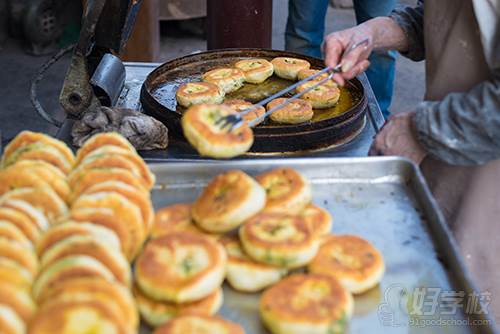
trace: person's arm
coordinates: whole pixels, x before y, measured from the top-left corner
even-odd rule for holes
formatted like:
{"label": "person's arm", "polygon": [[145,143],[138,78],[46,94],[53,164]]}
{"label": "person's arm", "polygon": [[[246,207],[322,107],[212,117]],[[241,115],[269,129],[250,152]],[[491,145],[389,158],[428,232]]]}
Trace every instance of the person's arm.
{"label": "person's arm", "polygon": [[416,61],[420,61],[425,59],[424,27],[423,21],[424,19],[424,7],[423,0],[418,2],[417,7],[412,7],[396,8],[389,16],[403,31],[406,37],[407,43],[407,48],[404,50],[398,50],[402,55]]}
{"label": "person's arm", "polygon": [[[395,50],[416,60],[422,60],[425,53],[423,42],[423,2],[419,1],[417,8],[406,8],[393,11],[390,17],[379,17],[372,19],[352,28],[332,33],[327,36],[324,43],[325,59],[326,65],[333,68],[340,62],[342,62],[342,73],[334,75],[334,80],[343,85],[345,81],[353,78],[367,69],[369,65],[368,57],[373,50]],[[344,55],[351,45],[360,42],[368,38],[368,44],[364,47],[360,47],[351,51]]]}
{"label": "person's arm", "polygon": [[419,141],[423,147],[429,154],[438,159],[454,165],[468,165],[483,164],[489,161],[500,158],[500,68],[493,73],[492,79],[482,82],[466,93],[450,93],[443,100],[435,102],[424,102],[420,104],[414,117],[414,123]]}

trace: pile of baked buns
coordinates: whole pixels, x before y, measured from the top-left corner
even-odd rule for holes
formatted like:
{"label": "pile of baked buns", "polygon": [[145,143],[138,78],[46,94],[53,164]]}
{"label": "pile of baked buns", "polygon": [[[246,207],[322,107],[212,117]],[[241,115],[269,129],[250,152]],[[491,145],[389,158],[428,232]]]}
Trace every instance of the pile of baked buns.
{"label": "pile of baked buns", "polygon": [[0,333],[25,333],[37,310],[36,304],[31,295],[32,286],[42,267],[36,252],[36,247],[43,235],[58,218],[67,213],[70,190],[66,178],[74,163],[75,158],[71,150],[62,143],[47,136],[29,131],[23,131],[5,149],[1,160],[0,179]]}
{"label": "pile of baked buns", "polygon": [[[224,158],[233,157],[244,153],[249,150],[253,143],[253,134],[247,123],[252,121],[257,125],[264,121],[265,108],[255,106],[249,102],[237,99],[225,99],[225,96],[241,88],[245,83],[254,84],[260,84],[274,74],[281,78],[289,80],[301,80],[316,74],[318,70],[310,69],[310,63],[305,60],[285,57],[278,57],[269,61],[265,59],[246,59],[236,62],[233,66],[214,69],[203,74],[201,82],[190,82],[182,84],[176,92],[177,104],[189,109],[183,114],[182,123],[185,138],[203,155],[218,158]],[[277,107],[279,108],[269,116],[273,122],[285,124],[298,124],[310,121],[314,115],[313,109],[323,109],[330,108],[336,105],[340,96],[340,91],[333,79],[328,81],[304,94],[301,98],[293,101],[286,105],[279,107],[286,99],[282,98],[275,99],[267,104],[267,110]],[[220,126],[220,119],[232,113],[243,113],[244,125],[230,132]],[[303,92],[327,76],[326,73],[297,87],[296,92]]]}
{"label": "pile of baked buns", "polygon": [[139,252],[151,229],[154,215],[149,193],[155,181],[154,176],[129,142],[117,133],[98,134],[89,139],[77,153],[76,157],[64,143],[42,134],[23,131],[5,148],[0,175],[0,333],[137,333],[139,326],[139,316],[131,290],[132,285],[131,262]]}
{"label": "pile of baked buns", "polygon": [[[313,333],[343,333],[353,310],[353,294],[363,293],[378,284],[384,273],[384,263],[381,253],[367,241],[354,235],[331,235],[332,219],[328,211],[312,203],[312,190],[310,182],[300,173],[290,168],[278,168],[253,177],[239,170],[231,170],[217,176],[205,187],[195,202],[174,204],[158,210],[155,217],[150,239],[135,263],[136,297],[140,313],[147,323],[158,328],[156,333],[175,333],[164,329],[172,328],[178,319],[193,319],[193,314],[215,322],[214,326],[220,326],[220,319],[213,317],[222,304],[222,293],[220,287],[224,279],[234,289],[243,293],[263,292],[260,301],[260,315],[267,328],[274,334]],[[224,333],[211,325],[203,322],[208,333]],[[240,333],[227,330],[226,333]],[[187,331],[181,333],[196,333]]]}
{"label": "pile of baked buns", "polygon": [[260,316],[267,328],[274,334],[343,332],[353,311],[353,294],[363,293],[378,284],[384,273],[384,263],[381,253],[367,241],[357,236],[331,234],[332,218],[327,211],[312,203],[311,182],[293,168],[278,168],[253,177],[239,170],[230,170],[213,178],[193,203],[177,203],[154,212],[149,195],[156,178],[128,141],[116,133],[97,134],[88,140],[75,155],[65,144],[45,135],[24,130],[7,146],[1,160],[0,179],[0,333],[16,334],[137,333],[140,325],[139,316],[159,334],[245,333],[240,325],[216,316],[223,303],[222,285],[225,280],[233,289],[242,293],[263,292],[260,298]]}

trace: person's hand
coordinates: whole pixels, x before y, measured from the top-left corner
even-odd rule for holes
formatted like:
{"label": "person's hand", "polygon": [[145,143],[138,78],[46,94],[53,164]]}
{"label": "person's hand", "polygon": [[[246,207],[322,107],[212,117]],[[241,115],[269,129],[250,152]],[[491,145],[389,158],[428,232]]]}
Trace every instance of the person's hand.
{"label": "person's hand", "polygon": [[427,154],[426,152],[417,140],[413,126],[413,120],[414,112],[406,112],[391,116],[376,137],[369,151],[369,155],[394,155],[406,157],[418,164],[422,161]]}
{"label": "person's hand", "polygon": [[[342,73],[336,73],[333,78],[339,85],[343,86],[346,80],[350,80],[366,70],[370,64],[368,58],[373,49],[373,32],[370,26],[362,24],[352,28],[332,33],[327,36],[323,45],[325,56],[325,62],[327,66],[332,68],[341,63],[341,67]],[[351,50],[351,46],[364,40],[366,39],[369,41]]]}
{"label": "person's hand", "polygon": [[[370,64],[368,58],[373,50],[396,50],[402,52],[408,51],[408,39],[403,30],[394,20],[389,17],[377,17],[352,28],[333,33],[327,36],[323,44],[323,50],[325,54],[325,62],[327,66],[332,68],[342,63],[342,73],[335,74],[333,78],[339,85],[344,85],[346,80],[350,80],[367,69]],[[364,40],[368,38],[368,43],[364,44],[353,50],[348,50],[351,46]]]}

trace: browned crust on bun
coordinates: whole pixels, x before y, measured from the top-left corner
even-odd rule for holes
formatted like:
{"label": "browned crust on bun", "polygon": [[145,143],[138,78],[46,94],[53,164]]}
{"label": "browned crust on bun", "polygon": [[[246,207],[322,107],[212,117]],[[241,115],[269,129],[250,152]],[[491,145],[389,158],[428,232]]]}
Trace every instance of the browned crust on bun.
{"label": "browned crust on bun", "polygon": [[226,232],[239,226],[247,219],[261,210],[265,204],[265,193],[261,186],[252,178],[240,170],[231,170],[221,174],[217,175],[205,188],[201,194],[193,204],[192,209],[192,216],[198,226],[205,230],[212,232]]}
{"label": "browned crust on bun", "polygon": [[0,304],[0,333],[5,334],[26,334],[26,325],[17,313],[10,307],[4,304]]}
{"label": "browned crust on bun", "polygon": [[76,222],[91,223],[104,226],[116,233],[116,234],[120,241],[122,252],[126,255],[128,259],[132,259],[136,247],[134,239],[130,234],[130,229],[120,220],[118,215],[115,214],[114,210],[107,208],[82,208],[80,209],[72,209],[69,214],[68,219]]}
{"label": "browned crust on bun", "polygon": [[223,101],[224,93],[220,89],[215,83],[207,82],[188,82],[180,85],[176,92],[176,98],[178,103],[183,107],[187,108],[193,105],[204,103],[220,103]]}
{"label": "browned crust on bun", "polygon": [[50,185],[45,180],[34,174],[29,173],[25,173],[19,170],[14,165],[0,171],[0,196],[12,190],[20,188],[45,187]]}
{"label": "browned crust on bun", "polygon": [[103,132],[94,135],[87,140],[77,152],[76,159],[76,165],[87,156],[91,152],[101,147],[106,145],[110,145],[120,147],[128,150],[134,153],[137,153],[135,149],[129,141],[124,137],[120,134],[116,132]]}
{"label": "browned crust on bun", "polygon": [[298,172],[291,168],[279,168],[257,175],[256,180],[265,188],[267,195],[267,200],[265,208],[266,211],[277,212],[283,212],[291,214],[295,214],[301,212],[311,200],[312,195],[310,185],[308,180]]}
{"label": "browned crust on bun", "polygon": [[[237,235],[227,235],[221,238],[220,242],[225,248],[228,256],[228,260],[235,263],[239,263],[247,265],[254,267],[258,269],[264,269],[275,268],[277,267],[263,263],[257,262],[249,257],[244,253],[243,247]],[[233,250],[234,248],[238,248],[242,254],[236,254]]]}
{"label": "browned crust on bun", "polygon": [[19,147],[16,151],[15,151],[7,158],[4,157],[3,164],[4,168],[14,165],[22,161],[43,161],[50,164],[59,169],[62,173],[67,174],[72,170],[73,164],[69,163],[61,152],[52,146],[38,142]]}
{"label": "browned crust on bun", "polygon": [[40,209],[36,208],[30,203],[26,201],[22,200],[14,199],[10,199],[4,201],[0,203],[0,209],[6,208],[7,209],[11,209],[23,214],[24,216],[28,217],[32,225],[36,227],[38,236],[49,228],[49,222],[46,216]]}
{"label": "browned crust on bun", "polygon": [[[340,89],[337,87],[330,84],[323,84],[314,88],[303,95],[302,94],[302,99],[309,101],[314,109],[323,109],[330,108],[336,105],[340,97]],[[299,85],[295,90],[300,93],[317,84],[316,82],[312,81]]]}
{"label": "browned crust on bun", "polygon": [[66,203],[49,187],[39,187],[37,188],[20,188],[5,194],[0,198],[0,204],[12,200],[18,200],[27,202],[37,209],[41,211],[47,218],[50,223],[59,217],[66,214],[68,210]]}
{"label": "browned crust on bun", "polygon": [[128,228],[131,241],[131,248],[127,253],[127,259],[133,259],[140,249],[146,237],[146,233],[139,208],[125,197],[117,193],[111,192],[101,192],[81,196],[72,204],[72,210],[83,208],[101,208],[113,210],[113,214],[122,224]]}
{"label": "browned crust on bun", "polygon": [[0,281],[0,304],[4,304],[9,306],[22,318],[25,323],[29,322],[33,316],[36,310],[36,305],[32,299],[28,291],[18,286],[18,287],[12,285],[7,282]]}
{"label": "browned crust on bun", "polygon": [[249,219],[239,230],[239,236],[245,251],[249,256],[258,261],[272,265],[288,268],[297,268],[306,265],[316,254],[319,245],[319,241],[312,232],[303,218],[297,215],[289,215],[281,213],[262,212]]}
{"label": "browned crust on bun", "polygon": [[[107,267],[114,276],[117,281],[125,286],[131,286],[131,276],[130,267],[123,254],[118,250],[116,250],[91,236],[72,236],[58,242],[44,252],[40,258],[42,268],[48,267],[59,260],[65,257],[75,255],[86,255],[94,258]],[[53,253],[55,249],[57,253]]]}
{"label": "browned crust on bun", "polygon": [[[68,317],[68,313],[77,312],[82,309],[87,315],[90,310],[96,314],[95,321],[105,321],[108,323],[112,323],[116,334],[131,334],[131,331],[125,325],[123,321],[123,316],[117,312],[113,307],[102,300],[97,299],[92,301],[81,301],[77,302],[67,301],[56,301],[52,303],[47,303],[39,310],[31,323],[30,322],[28,334],[41,334],[56,333],[67,334],[74,333],[78,328],[67,328],[71,321],[71,326],[78,326],[80,330],[82,326],[89,325],[85,323],[76,324],[73,317]],[[98,333],[102,334],[103,326]]]}
{"label": "browned crust on bun", "polygon": [[32,287],[32,295],[35,300],[38,300],[39,296],[46,290],[54,288],[63,282],[77,278],[90,277],[100,277],[111,282],[117,282],[109,269],[103,264],[96,259],[87,255],[70,255],[55,262],[49,266],[42,269],[36,279]]}
{"label": "browned crust on bun", "polygon": [[176,317],[164,325],[155,330],[154,334],[198,334],[202,333],[233,334],[245,334],[243,328],[239,325],[221,318],[212,316],[192,315],[184,315]]}
{"label": "browned crust on bun", "polygon": [[156,211],[153,227],[151,234],[151,238],[157,238],[171,233],[184,231],[196,233],[203,233],[193,222],[191,212],[191,204],[185,203],[179,203],[164,207]]}
{"label": "browned crust on bun", "polygon": [[216,313],[222,304],[223,295],[222,288],[219,288],[203,299],[192,302],[178,304],[169,302],[155,300],[143,294],[137,286],[134,286],[133,291],[139,311],[142,317],[150,326],[155,327],[162,325],[175,316],[199,314],[210,316]]}
{"label": "browned crust on bun", "polygon": [[[45,181],[47,185],[51,187],[64,201],[68,201],[71,190],[66,179],[66,175],[59,169],[44,161],[30,160],[24,160],[16,163],[8,168],[14,169],[25,178],[29,175],[33,175],[39,179]],[[32,187],[36,187],[35,183]],[[44,186],[41,184],[37,186]]]}
{"label": "browned crust on bun", "polygon": [[[314,239],[313,235],[304,219],[299,216],[289,215],[282,213],[277,213],[263,212],[254,216],[247,220],[240,230],[240,235],[244,234],[244,239],[254,245],[265,247],[279,248],[283,250],[299,247],[305,244],[310,244]],[[261,236],[264,233],[272,235],[279,233],[279,229],[285,228],[288,226],[293,226],[295,233],[285,238],[278,237],[274,239]]]}
{"label": "browned crust on bun", "polygon": [[119,284],[115,284],[99,277],[83,277],[81,278],[74,278],[70,280],[64,281],[49,289],[43,291],[38,298],[37,301],[40,306],[51,302],[61,296],[72,294],[78,297],[78,295],[87,294],[91,296],[94,294],[104,295],[111,299],[118,306],[121,311],[123,318],[134,328],[138,327],[139,319],[137,309],[132,295],[127,288]]}
{"label": "browned crust on bun", "polygon": [[[198,284],[208,276],[217,276],[210,284],[214,283],[216,287],[222,283],[226,262],[226,255],[221,245],[207,237],[187,232],[177,232],[155,239],[150,240],[145,246],[142,253],[138,257],[135,264],[135,275],[136,281],[143,292],[155,299],[176,302],[185,302],[197,300],[179,295],[181,290],[190,288]],[[214,290],[209,290],[202,293],[197,299],[207,297]]]}
{"label": "browned crust on bun", "polygon": [[41,133],[34,132],[25,130],[21,132],[5,147],[3,156],[6,161],[12,153],[23,146],[39,142],[53,147],[60,152],[71,166],[75,163],[75,157],[73,153],[69,147],[63,142]]}
{"label": "browned crust on bun", "polygon": [[262,295],[260,302],[260,309],[264,320],[271,319],[279,319],[280,322],[290,322],[296,324],[306,323],[330,325],[336,321],[350,318],[353,308],[353,302],[352,297],[348,291],[337,281],[331,277],[322,275],[302,274],[295,274],[285,278],[265,291]]}
{"label": "browned crust on bun", "polygon": [[109,145],[107,146],[103,146],[89,153],[79,164],[77,170],[97,168],[122,168],[130,171],[139,177],[139,179],[145,188],[149,190],[154,186],[155,180],[154,174],[150,172],[149,168],[142,158],[137,154],[129,150],[122,148]]}
{"label": "browned crust on bun", "polygon": [[143,191],[127,184],[123,182],[115,181],[108,181],[106,182],[96,184],[86,189],[82,194],[93,194],[101,192],[113,192],[121,195],[125,197],[133,203],[140,209],[144,227],[144,229],[148,234],[153,226],[154,212],[149,192]]}
{"label": "browned crust on bun", "polygon": [[[307,101],[301,99],[297,99],[293,101],[290,101],[287,105],[273,112],[270,116],[271,120],[275,122],[287,124],[298,124],[306,122],[311,120],[314,115],[311,103]],[[277,98],[267,104],[267,109],[270,110],[275,107],[283,103],[288,99],[284,98]]]}
{"label": "browned crust on bun", "polygon": [[87,189],[96,184],[108,181],[120,181],[132,186],[142,192],[148,192],[141,181],[132,173],[128,170],[119,168],[93,168],[95,169],[83,170],[69,176],[68,181],[73,190],[72,197],[73,200],[79,196]]}
{"label": "browned crust on bun", "polygon": [[32,248],[24,246],[16,242],[4,239],[0,239],[0,257],[12,260],[27,270],[33,275],[36,275],[38,271],[38,260]]}
{"label": "browned crust on bun", "polygon": [[202,80],[205,82],[209,82],[215,84],[225,93],[229,93],[237,90],[242,87],[245,78],[244,74],[241,70],[234,68],[218,68],[207,72],[202,75]]}
{"label": "browned crust on bun", "polygon": [[[228,261],[232,263],[237,263],[254,268],[257,270],[275,270],[279,268],[265,263],[258,262],[254,260],[246,254],[244,250],[240,240],[236,234],[231,236],[225,236],[219,240],[222,245],[223,245],[226,250]],[[286,273],[286,269],[282,271]],[[235,250],[237,250],[237,255]],[[282,267],[278,269],[283,269]]]}
{"label": "browned crust on bun", "polygon": [[[302,80],[311,76],[319,72],[319,70],[313,69],[305,69],[298,72],[298,80]],[[309,81],[311,81],[318,82],[328,77],[329,73],[324,73]],[[335,81],[331,80],[324,82],[323,85],[324,85],[336,87],[338,86]]]}
{"label": "browned crust on bun", "polygon": [[29,291],[33,282],[34,276],[26,269],[20,265],[16,262],[8,258],[0,257],[0,281],[7,284],[24,289]]}
{"label": "browned crust on bun", "polygon": [[256,84],[264,82],[268,77],[272,76],[274,69],[272,63],[265,59],[257,58],[250,59],[241,60],[235,63],[234,67],[240,70],[244,73],[246,83],[247,82]]}
{"label": "browned crust on bun", "polygon": [[[237,99],[228,100],[224,101],[224,105],[228,106],[236,112],[240,113],[254,106],[252,103],[243,100]],[[249,122],[264,115],[266,111],[264,107],[260,106],[258,108],[254,109],[250,112],[242,116],[245,121]],[[266,118],[261,118],[259,122],[255,124],[255,126],[263,122]]]}
{"label": "browned crust on bun", "polygon": [[[76,173],[80,172],[84,170],[97,169],[116,168],[125,169],[137,176],[141,176],[137,168],[132,161],[131,161],[126,157],[122,155],[112,154],[93,155],[92,151],[86,158],[79,163],[72,173]],[[123,150],[131,155],[133,154],[125,149]],[[113,147],[111,146],[104,146],[107,147]],[[121,150],[123,149],[117,148]]]}
{"label": "browned crust on bun", "polygon": [[4,239],[8,241],[17,243],[25,247],[32,248],[33,246],[32,242],[28,239],[24,233],[14,224],[8,221],[0,219],[0,240]]}
{"label": "browned crust on bun", "polygon": [[371,243],[364,239],[353,235],[332,235],[327,237],[320,247],[318,253],[308,266],[308,270],[313,273],[328,275],[336,278],[353,293],[360,293],[365,291],[377,284],[381,278],[385,267],[382,255]]}
{"label": "browned crust on bun", "polygon": [[32,220],[29,216],[22,212],[14,208],[6,207],[2,207],[0,204],[0,220],[4,220],[11,223],[21,230],[26,237],[34,244],[41,236],[41,231],[37,225]]}
{"label": "browned crust on bun", "polygon": [[[90,223],[65,220],[53,226],[47,231],[43,235],[36,243],[36,251],[39,257],[48,249],[55,244],[70,237],[79,235],[80,236],[95,236],[97,239],[95,228],[99,229],[97,233],[106,233],[111,234],[111,238],[119,244],[117,244],[109,240],[110,235],[100,240],[106,241],[109,247],[113,247],[118,246],[117,250],[120,249],[120,241],[114,231],[104,226],[89,222]],[[101,239],[103,235],[98,234]]]}
{"label": "browned crust on bun", "polygon": [[274,68],[274,73],[278,76],[285,79],[292,80],[297,80],[298,72],[301,70],[310,68],[310,63],[305,60],[295,58],[287,57],[276,57],[271,62]]}
{"label": "browned crust on bun", "polygon": [[332,226],[332,217],[328,211],[314,204],[308,204],[305,208],[300,214],[306,221],[310,228],[317,237],[321,237],[327,235],[331,232]]}
{"label": "browned crust on bun", "polygon": [[230,107],[222,105],[206,104],[200,104],[189,108],[183,116],[181,122],[184,134],[192,146],[196,148],[201,155],[219,158],[230,158],[244,153],[249,150],[252,145],[254,140],[252,130],[245,123],[237,129],[229,132],[216,124],[217,119],[235,113]]}

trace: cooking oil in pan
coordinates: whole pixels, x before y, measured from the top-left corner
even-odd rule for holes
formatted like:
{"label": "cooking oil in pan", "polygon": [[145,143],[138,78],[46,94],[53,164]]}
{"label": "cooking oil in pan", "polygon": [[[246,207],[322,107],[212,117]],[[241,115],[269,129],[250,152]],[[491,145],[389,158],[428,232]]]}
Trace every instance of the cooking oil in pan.
{"label": "cooking oil in pan", "polygon": [[354,92],[345,87],[340,87],[340,95],[338,103],[334,107],[325,109],[315,109],[313,119],[312,117],[312,122],[316,122],[331,118],[336,117],[342,114],[351,108],[354,104],[358,102],[360,97]]}
{"label": "cooking oil in pan", "polygon": [[[259,84],[255,84],[245,83],[242,88],[232,93],[226,95],[226,99],[242,99],[254,103],[256,103],[290,86],[291,81],[283,79],[273,75],[269,78],[263,82]],[[284,97],[292,95],[290,94],[284,95]]]}

